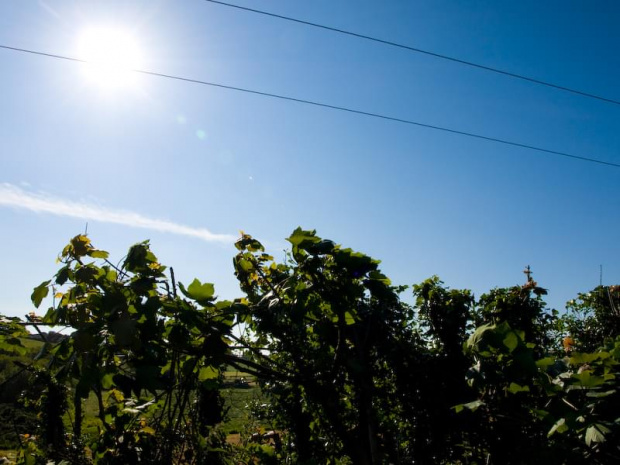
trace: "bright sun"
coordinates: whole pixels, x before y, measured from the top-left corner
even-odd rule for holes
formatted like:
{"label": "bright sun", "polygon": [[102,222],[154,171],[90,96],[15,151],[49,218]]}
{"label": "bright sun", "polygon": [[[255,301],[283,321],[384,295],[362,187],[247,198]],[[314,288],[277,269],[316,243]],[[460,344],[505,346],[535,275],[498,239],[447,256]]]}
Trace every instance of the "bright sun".
{"label": "bright sun", "polygon": [[142,59],[142,55],[137,42],[131,34],[122,30],[110,28],[91,28],[82,33],[78,41],[78,50],[79,58],[87,62],[84,66],[85,74],[89,81],[103,88],[111,89],[136,86],[138,79],[138,73],[131,71],[140,67]]}

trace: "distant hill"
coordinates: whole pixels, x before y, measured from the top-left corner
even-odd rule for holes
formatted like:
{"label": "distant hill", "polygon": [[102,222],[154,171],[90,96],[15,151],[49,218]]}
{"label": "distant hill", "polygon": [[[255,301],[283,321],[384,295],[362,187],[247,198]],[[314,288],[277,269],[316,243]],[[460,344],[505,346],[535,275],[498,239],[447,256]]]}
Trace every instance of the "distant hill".
{"label": "distant hill", "polygon": [[[60,342],[68,337],[68,335],[63,334],[53,331],[45,332],[42,333],[46,341],[50,343],[56,343]],[[44,340],[39,333],[29,335],[29,339],[40,341]]]}

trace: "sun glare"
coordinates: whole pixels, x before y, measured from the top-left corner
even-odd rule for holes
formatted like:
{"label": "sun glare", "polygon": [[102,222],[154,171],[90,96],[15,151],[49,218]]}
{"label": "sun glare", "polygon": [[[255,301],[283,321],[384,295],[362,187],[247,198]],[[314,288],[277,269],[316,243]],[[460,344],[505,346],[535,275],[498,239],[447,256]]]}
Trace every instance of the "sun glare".
{"label": "sun glare", "polygon": [[121,30],[109,28],[92,28],[83,32],[78,41],[78,50],[79,58],[87,62],[84,66],[85,74],[89,81],[101,87],[109,89],[136,86],[139,74],[131,70],[140,68],[142,56],[137,42],[131,34]]}

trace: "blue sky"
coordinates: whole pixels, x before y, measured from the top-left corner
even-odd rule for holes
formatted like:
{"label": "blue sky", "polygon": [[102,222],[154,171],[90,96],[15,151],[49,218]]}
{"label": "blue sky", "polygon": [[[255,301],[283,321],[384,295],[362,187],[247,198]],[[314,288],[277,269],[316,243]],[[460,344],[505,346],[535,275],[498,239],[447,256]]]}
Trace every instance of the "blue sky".
{"label": "blue sky", "polygon": [[[84,76],[84,65],[0,49],[0,258],[0,314],[23,315],[31,310],[31,289],[56,271],[55,256],[72,236],[84,231],[86,222],[92,242],[120,260],[130,244],[150,238],[154,252],[186,283],[195,278],[215,283],[218,294],[228,299],[240,294],[232,271],[233,241],[240,229],[260,239],[279,258],[294,227],[316,228],[319,234],[382,260],[382,269],[397,284],[413,284],[437,273],[452,288],[472,288],[477,295],[493,287],[523,283],[525,265],[532,265],[535,279],[550,291],[547,302],[560,310],[568,299],[599,284],[599,264],[606,284],[619,283],[619,168],[582,162],[416,127],[215,88],[142,75],[131,88],[106,89]],[[570,94],[425,56],[201,1],[33,1],[0,2],[0,44],[75,57],[81,32],[102,26],[131,32],[142,51],[141,69],[324,102],[620,163],[620,106]],[[237,0],[239,4],[383,38],[619,100],[620,3],[612,1],[495,2],[491,1],[333,1]]]}

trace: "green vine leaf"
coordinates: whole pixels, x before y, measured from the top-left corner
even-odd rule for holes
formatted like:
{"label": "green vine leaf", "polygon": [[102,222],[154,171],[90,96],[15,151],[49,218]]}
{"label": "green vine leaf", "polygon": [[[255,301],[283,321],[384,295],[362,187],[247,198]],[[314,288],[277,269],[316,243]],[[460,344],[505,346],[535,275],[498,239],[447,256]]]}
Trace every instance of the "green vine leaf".
{"label": "green vine leaf", "polygon": [[211,366],[206,366],[208,367],[203,367],[199,369],[198,377],[199,381],[203,381],[212,379],[216,379],[219,375],[219,370],[215,369]]}
{"label": "green vine leaf", "polygon": [[604,426],[600,424],[594,424],[587,428],[586,432],[585,439],[586,444],[590,447],[594,443],[602,443],[606,441],[605,435],[611,431]]}
{"label": "green vine leaf", "polygon": [[52,280],[47,280],[40,284],[39,286],[35,287],[31,296],[31,299],[35,307],[38,308],[44,298],[48,295],[49,291],[49,285]]}
{"label": "green vine leaf", "polygon": [[198,279],[194,279],[190,285],[186,288],[179,282],[179,286],[183,294],[187,297],[197,301],[198,303],[206,302],[212,299],[215,291],[214,289],[214,285],[210,283],[206,283],[202,284]]}
{"label": "green vine leaf", "polygon": [[569,429],[567,425],[566,424],[566,418],[562,418],[557,421],[549,431],[548,433],[548,437],[552,437],[551,436],[556,433],[560,433],[560,434],[565,432]]}

